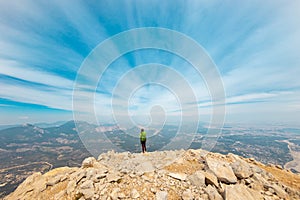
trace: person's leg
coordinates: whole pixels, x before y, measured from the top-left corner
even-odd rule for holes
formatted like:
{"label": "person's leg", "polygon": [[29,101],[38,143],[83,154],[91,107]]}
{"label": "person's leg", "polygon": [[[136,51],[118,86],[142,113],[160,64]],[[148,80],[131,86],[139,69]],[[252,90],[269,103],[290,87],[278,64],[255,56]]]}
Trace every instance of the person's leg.
{"label": "person's leg", "polygon": [[146,152],[147,151],[146,148],[146,140],[144,143],[144,151]]}
{"label": "person's leg", "polygon": [[141,141],[142,153],[143,151],[143,142]]}
{"label": "person's leg", "polygon": [[142,140],[141,142],[142,148],[142,152],[144,153],[145,144]]}

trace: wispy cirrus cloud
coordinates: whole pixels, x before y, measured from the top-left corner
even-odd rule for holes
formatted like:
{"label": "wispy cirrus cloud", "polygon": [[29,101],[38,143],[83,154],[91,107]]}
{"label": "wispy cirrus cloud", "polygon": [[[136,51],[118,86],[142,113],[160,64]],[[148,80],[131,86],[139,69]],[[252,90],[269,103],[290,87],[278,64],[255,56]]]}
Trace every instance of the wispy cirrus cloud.
{"label": "wispy cirrus cloud", "polygon": [[[223,81],[227,97],[226,101],[228,118],[233,121],[248,117],[249,112],[260,116],[266,120],[279,119],[267,113],[289,113],[282,120],[291,120],[299,115],[300,85],[299,78],[300,66],[300,28],[298,24],[300,3],[296,1],[283,2],[265,1],[238,2],[232,1],[225,3],[217,1],[190,1],[188,5],[180,1],[169,2],[153,1],[146,3],[142,1],[104,1],[98,2],[66,1],[37,2],[28,0],[26,3],[18,1],[0,1],[0,94],[2,99],[23,103],[40,105],[49,108],[72,111],[72,89],[79,67],[91,50],[102,41],[119,32],[141,27],[160,27],[169,28],[183,33],[195,40],[206,50],[218,67]],[[140,88],[128,100],[127,93],[133,93],[128,89],[146,80],[142,77],[132,75],[130,81],[123,82],[123,91],[113,94],[115,87],[124,74],[140,65],[152,63],[164,64],[180,74],[190,87],[197,101],[189,99],[186,91],[182,91],[181,103],[186,110],[200,109],[202,113],[210,114],[212,105],[219,102],[211,102],[210,92],[203,77],[188,63],[172,53],[150,49],[127,53],[110,65],[95,89],[87,86],[82,89],[82,99],[95,95],[95,107],[99,115],[111,113],[111,99],[113,98],[119,112],[127,113],[128,109],[143,112],[158,104],[170,112],[182,111],[173,93],[157,86]],[[147,68],[143,70],[144,75],[156,73],[154,81],[169,80],[169,87],[179,92],[182,85],[168,77],[168,73]],[[83,101],[79,111],[83,111],[87,108]],[[3,100],[0,104],[11,106]],[[116,45],[114,51],[121,47]]]}

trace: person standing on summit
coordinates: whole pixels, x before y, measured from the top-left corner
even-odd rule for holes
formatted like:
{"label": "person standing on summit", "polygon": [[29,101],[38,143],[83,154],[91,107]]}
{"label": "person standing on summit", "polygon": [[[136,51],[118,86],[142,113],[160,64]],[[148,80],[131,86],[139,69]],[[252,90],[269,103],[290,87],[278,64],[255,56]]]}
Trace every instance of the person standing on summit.
{"label": "person standing on summit", "polygon": [[140,140],[142,147],[142,152],[145,153],[146,151],[146,133],[143,128],[142,130],[141,128],[140,136]]}

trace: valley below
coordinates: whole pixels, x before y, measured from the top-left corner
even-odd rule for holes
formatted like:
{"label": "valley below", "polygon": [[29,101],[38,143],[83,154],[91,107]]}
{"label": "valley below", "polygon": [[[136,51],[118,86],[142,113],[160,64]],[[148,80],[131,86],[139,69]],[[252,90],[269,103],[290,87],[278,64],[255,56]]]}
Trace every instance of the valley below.
{"label": "valley below", "polygon": [[[84,159],[93,155],[86,148],[82,142],[76,130],[75,124],[72,120],[61,125],[52,127],[43,128],[33,125],[27,124],[0,130],[0,198],[2,198],[15,190],[17,186],[33,173],[38,172],[45,173],[54,168],[65,166],[74,167],[79,167]],[[300,173],[300,129],[296,128],[288,128],[283,126],[261,127],[240,126],[227,126],[223,128],[221,135],[216,135],[217,140],[214,146],[210,151],[217,153],[226,154],[231,153],[248,158],[253,158],[258,161],[267,164],[277,165],[296,173]],[[141,148],[139,142],[138,133],[139,129],[134,129],[130,132],[136,132],[137,136],[125,134],[123,129],[110,125],[101,127],[101,133],[104,133],[108,139],[122,150],[134,153],[139,153]],[[176,127],[172,126],[166,126],[161,130],[149,130],[149,135],[147,141],[147,150],[150,152],[159,151],[173,140],[176,136]],[[206,140],[207,129],[204,125],[200,125],[197,133],[189,133],[188,129],[184,135],[193,139],[188,149],[200,149]],[[84,123],[91,134],[99,133],[99,127],[95,125]],[[94,141],[95,144],[101,146],[101,141]],[[107,150],[103,148],[103,153]],[[151,135],[151,132],[156,133]]]}

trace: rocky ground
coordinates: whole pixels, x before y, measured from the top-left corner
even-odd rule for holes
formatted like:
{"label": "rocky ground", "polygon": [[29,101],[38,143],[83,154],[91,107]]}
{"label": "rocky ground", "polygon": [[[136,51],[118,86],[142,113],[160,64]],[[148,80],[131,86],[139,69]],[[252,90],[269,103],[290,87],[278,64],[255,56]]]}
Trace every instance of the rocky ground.
{"label": "rocky ground", "polygon": [[55,169],[44,174],[36,173],[27,178],[13,193],[3,199],[5,200],[26,199],[63,199],[70,200],[77,199],[81,200],[88,199],[155,199],[159,200],[170,199],[181,199],[185,200],[194,199],[215,200],[230,199],[235,200],[247,199],[252,200],[263,199],[267,200],[276,199],[300,199],[300,175],[294,174],[290,171],[284,170],[279,166],[270,165],[266,166],[252,159],[243,158],[233,154],[223,155],[214,153],[210,153],[202,150],[182,150],[178,151],[168,151],[154,152],[143,154],[131,153],[127,152],[123,153],[116,153],[112,151],[99,156],[97,160],[92,157],[84,159],[81,168],[74,168],[64,167]]}

